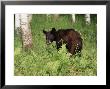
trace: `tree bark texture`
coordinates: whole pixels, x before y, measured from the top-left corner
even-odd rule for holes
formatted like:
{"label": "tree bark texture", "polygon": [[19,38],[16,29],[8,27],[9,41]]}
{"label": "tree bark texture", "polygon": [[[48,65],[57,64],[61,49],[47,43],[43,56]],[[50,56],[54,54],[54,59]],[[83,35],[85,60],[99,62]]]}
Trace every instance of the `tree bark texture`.
{"label": "tree bark texture", "polygon": [[16,34],[19,34],[20,32],[20,14],[15,14],[15,30]]}
{"label": "tree bark texture", "polygon": [[72,14],[72,20],[74,24],[75,22],[75,14]]}
{"label": "tree bark texture", "polygon": [[22,44],[24,49],[27,49],[32,47],[32,36],[31,32],[30,23],[32,16],[30,14],[30,16],[27,14],[20,14],[20,24],[21,30],[22,40]]}
{"label": "tree bark texture", "polygon": [[22,41],[22,45],[23,49],[27,49],[32,47],[32,36],[30,24],[32,17],[32,15],[26,14],[15,14],[15,29],[18,30],[17,28],[20,28],[20,30]]}
{"label": "tree bark texture", "polygon": [[86,24],[90,24],[90,14],[86,14],[85,16]]}

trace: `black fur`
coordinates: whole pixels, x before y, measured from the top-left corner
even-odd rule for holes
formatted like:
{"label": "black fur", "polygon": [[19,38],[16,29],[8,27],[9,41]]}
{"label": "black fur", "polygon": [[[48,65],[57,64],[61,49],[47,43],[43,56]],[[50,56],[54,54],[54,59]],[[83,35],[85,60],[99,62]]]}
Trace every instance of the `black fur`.
{"label": "black fur", "polygon": [[79,52],[81,52],[82,48],[82,40],[81,36],[78,32],[73,29],[59,29],[57,32],[55,28],[52,28],[52,30],[47,32],[43,30],[44,35],[45,33],[46,39],[46,43],[49,44],[54,41],[56,42],[57,49],[61,48],[62,44],[65,43],[66,45],[66,47],[71,54],[73,55]]}

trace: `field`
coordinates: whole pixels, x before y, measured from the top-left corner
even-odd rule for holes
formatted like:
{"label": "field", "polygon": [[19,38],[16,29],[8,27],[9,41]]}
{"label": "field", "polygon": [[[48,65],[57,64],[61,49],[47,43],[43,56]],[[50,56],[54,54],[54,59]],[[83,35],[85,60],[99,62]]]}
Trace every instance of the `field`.
{"label": "field", "polygon": [[[97,74],[97,16],[95,15],[91,15],[91,24],[87,25],[85,23],[84,19],[84,15],[76,15],[76,23],[73,23],[71,19],[71,15],[60,15],[60,17],[56,20],[55,20],[51,17],[46,17],[48,16],[42,14],[37,15],[35,13],[32,17],[31,26],[33,44],[33,48],[27,51],[23,51],[22,48],[22,41],[20,35],[14,34],[14,75],[17,76],[96,76]],[[77,54],[71,57],[69,55],[66,50],[65,45],[63,45],[61,49],[58,51],[57,51],[55,42],[54,42],[50,45],[47,46],[46,43],[45,35],[43,33],[43,29],[46,29],[47,31],[54,26],[56,29],[65,28],[73,28],[80,33],[83,39],[83,48],[80,56]]]}

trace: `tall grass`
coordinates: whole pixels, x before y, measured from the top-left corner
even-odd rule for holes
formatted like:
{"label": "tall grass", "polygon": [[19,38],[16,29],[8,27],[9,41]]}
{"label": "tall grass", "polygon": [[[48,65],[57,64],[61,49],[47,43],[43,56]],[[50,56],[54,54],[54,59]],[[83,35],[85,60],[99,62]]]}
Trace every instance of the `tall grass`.
{"label": "tall grass", "polygon": [[[92,20],[90,25],[86,25],[84,21],[83,15],[76,15],[76,23],[72,23],[71,19],[71,15],[60,15],[60,17],[56,20],[55,20],[51,17],[46,17],[48,16],[41,14],[37,14],[39,15],[34,14],[32,17],[31,27],[32,31],[33,48],[31,50],[25,51],[22,50],[22,42],[20,36],[15,34],[14,41],[14,75],[17,76],[96,76],[97,74],[97,37],[96,21],[97,17],[94,15],[92,15]],[[81,54],[81,56],[75,55],[71,57],[70,56],[68,52],[66,50],[65,43],[59,51],[57,51],[55,42],[54,42],[50,45],[47,46],[45,37],[42,31],[45,29],[48,31],[51,29],[48,29],[53,27],[57,28],[55,29],[64,28],[75,28],[81,35],[83,39],[83,48]]]}

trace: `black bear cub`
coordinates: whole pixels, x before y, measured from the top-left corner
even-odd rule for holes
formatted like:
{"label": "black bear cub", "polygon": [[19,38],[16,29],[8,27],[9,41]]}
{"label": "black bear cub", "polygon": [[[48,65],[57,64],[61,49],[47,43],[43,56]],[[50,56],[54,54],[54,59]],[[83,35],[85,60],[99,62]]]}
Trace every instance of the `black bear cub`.
{"label": "black bear cub", "polygon": [[52,30],[47,32],[43,30],[44,35],[45,33],[46,39],[46,43],[49,44],[54,41],[56,42],[57,49],[61,48],[62,44],[66,44],[66,47],[71,54],[73,55],[79,52],[81,52],[82,46],[82,40],[81,36],[78,32],[73,29],[59,29],[57,32],[55,28],[52,28]]}

